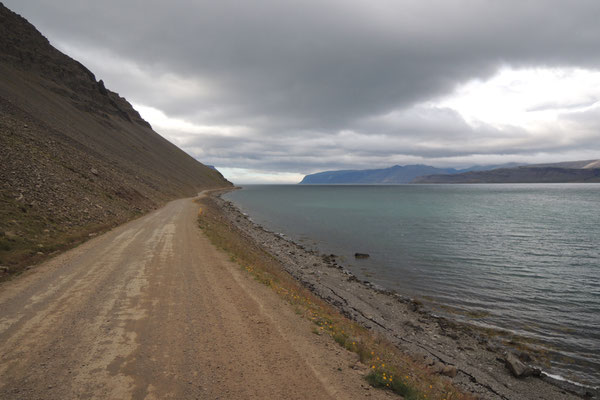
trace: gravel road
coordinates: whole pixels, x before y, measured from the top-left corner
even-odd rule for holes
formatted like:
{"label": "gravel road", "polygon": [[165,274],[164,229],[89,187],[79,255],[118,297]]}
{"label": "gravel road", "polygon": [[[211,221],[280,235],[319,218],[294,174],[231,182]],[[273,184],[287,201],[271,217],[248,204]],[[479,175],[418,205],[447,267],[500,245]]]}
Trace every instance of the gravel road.
{"label": "gravel road", "polygon": [[198,206],[190,198],[172,202],[157,211],[121,226],[49,261],[0,286],[0,399],[69,399],[86,398],[127,399],[174,399],[357,398],[391,398],[389,393],[368,388],[361,376],[364,372],[354,355],[340,348],[328,337],[312,334],[310,322],[301,318],[271,290],[255,281],[208,241],[196,225]]}

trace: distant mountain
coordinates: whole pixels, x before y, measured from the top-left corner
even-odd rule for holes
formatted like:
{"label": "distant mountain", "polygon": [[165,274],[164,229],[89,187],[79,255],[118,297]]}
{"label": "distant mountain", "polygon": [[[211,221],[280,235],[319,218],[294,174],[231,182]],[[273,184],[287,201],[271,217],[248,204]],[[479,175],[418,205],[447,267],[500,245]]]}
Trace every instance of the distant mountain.
{"label": "distant mountain", "polygon": [[510,164],[483,166],[475,166],[465,169],[458,170],[453,168],[438,168],[426,165],[411,165],[401,166],[397,165],[389,168],[381,169],[359,170],[348,170],[328,171],[307,175],[303,179],[299,184],[402,184],[409,183],[418,177],[435,174],[440,175],[456,174],[471,171],[478,171],[504,167],[512,167],[520,164],[511,163]]}
{"label": "distant mountain", "polygon": [[454,175],[438,174],[418,177],[413,180],[413,183],[553,183],[600,182],[600,160],[587,160],[563,163],[530,165],[513,168],[503,168],[485,171],[471,171]]}
{"label": "distant mountain", "polygon": [[516,163],[512,162],[514,163],[509,163],[494,165],[490,165],[482,166],[478,165],[474,166],[464,169],[457,170],[456,174],[457,173],[462,173],[474,171],[485,171],[497,169],[502,168],[511,168],[515,167],[524,166],[527,164],[523,163]]}

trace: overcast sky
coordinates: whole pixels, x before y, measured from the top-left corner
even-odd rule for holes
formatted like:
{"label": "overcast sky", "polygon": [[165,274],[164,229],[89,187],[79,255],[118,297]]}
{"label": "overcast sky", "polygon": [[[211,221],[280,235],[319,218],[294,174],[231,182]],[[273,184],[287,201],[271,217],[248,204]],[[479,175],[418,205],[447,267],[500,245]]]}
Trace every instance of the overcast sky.
{"label": "overcast sky", "polygon": [[5,5],[27,18],[59,49],[85,64],[110,88],[128,99],[153,126],[155,130],[204,163],[214,165],[235,182],[298,182],[304,174],[333,169],[360,169],[419,163],[437,166],[466,166],[517,161],[530,163],[600,158],[600,2],[596,0],[488,1],[463,0],[415,1],[389,0],[249,1],[117,0],[4,0]]}

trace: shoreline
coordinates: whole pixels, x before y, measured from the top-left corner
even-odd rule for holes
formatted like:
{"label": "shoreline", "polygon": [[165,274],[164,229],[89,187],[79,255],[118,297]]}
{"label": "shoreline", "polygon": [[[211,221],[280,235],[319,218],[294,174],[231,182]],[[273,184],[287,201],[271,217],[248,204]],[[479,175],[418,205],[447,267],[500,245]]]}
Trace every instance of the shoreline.
{"label": "shoreline", "polygon": [[[542,373],[537,377],[515,378],[505,365],[504,349],[489,333],[444,317],[436,316],[418,301],[367,281],[362,281],[341,265],[334,255],[325,255],[256,224],[233,204],[220,196],[227,191],[214,191],[209,197],[223,213],[229,223],[274,257],[290,275],[315,294],[335,307],[345,316],[371,330],[382,334],[401,350],[421,358],[434,374],[447,367],[456,368],[456,376],[452,379],[457,385],[483,399],[508,399],[541,398],[547,399],[596,398],[600,397],[600,389],[586,387]],[[522,353],[521,358],[530,363],[530,356]]]}

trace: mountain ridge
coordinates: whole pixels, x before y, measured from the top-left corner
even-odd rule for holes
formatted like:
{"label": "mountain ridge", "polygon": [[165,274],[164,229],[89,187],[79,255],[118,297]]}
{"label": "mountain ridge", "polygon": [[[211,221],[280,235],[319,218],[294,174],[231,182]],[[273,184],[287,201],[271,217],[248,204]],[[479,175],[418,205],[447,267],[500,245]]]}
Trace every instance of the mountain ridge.
{"label": "mountain ridge", "polygon": [[531,183],[593,183],[600,182],[600,160],[585,160],[581,161],[564,162],[551,164],[538,164],[525,166],[521,166],[514,168],[503,168],[486,171],[471,171],[459,174],[451,175],[443,175],[439,174],[419,177],[414,179],[412,183]]}
{"label": "mountain ridge", "polygon": [[508,164],[481,166],[477,165],[465,169],[445,168],[439,168],[422,164],[404,165],[406,166],[395,165],[388,168],[360,170],[343,170],[325,171],[313,174],[306,175],[299,184],[403,184],[412,182],[416,177],[437,174],[456,174],[476,170],[484,170],[498,168],[505,166],[520,165],[515,163]]}

